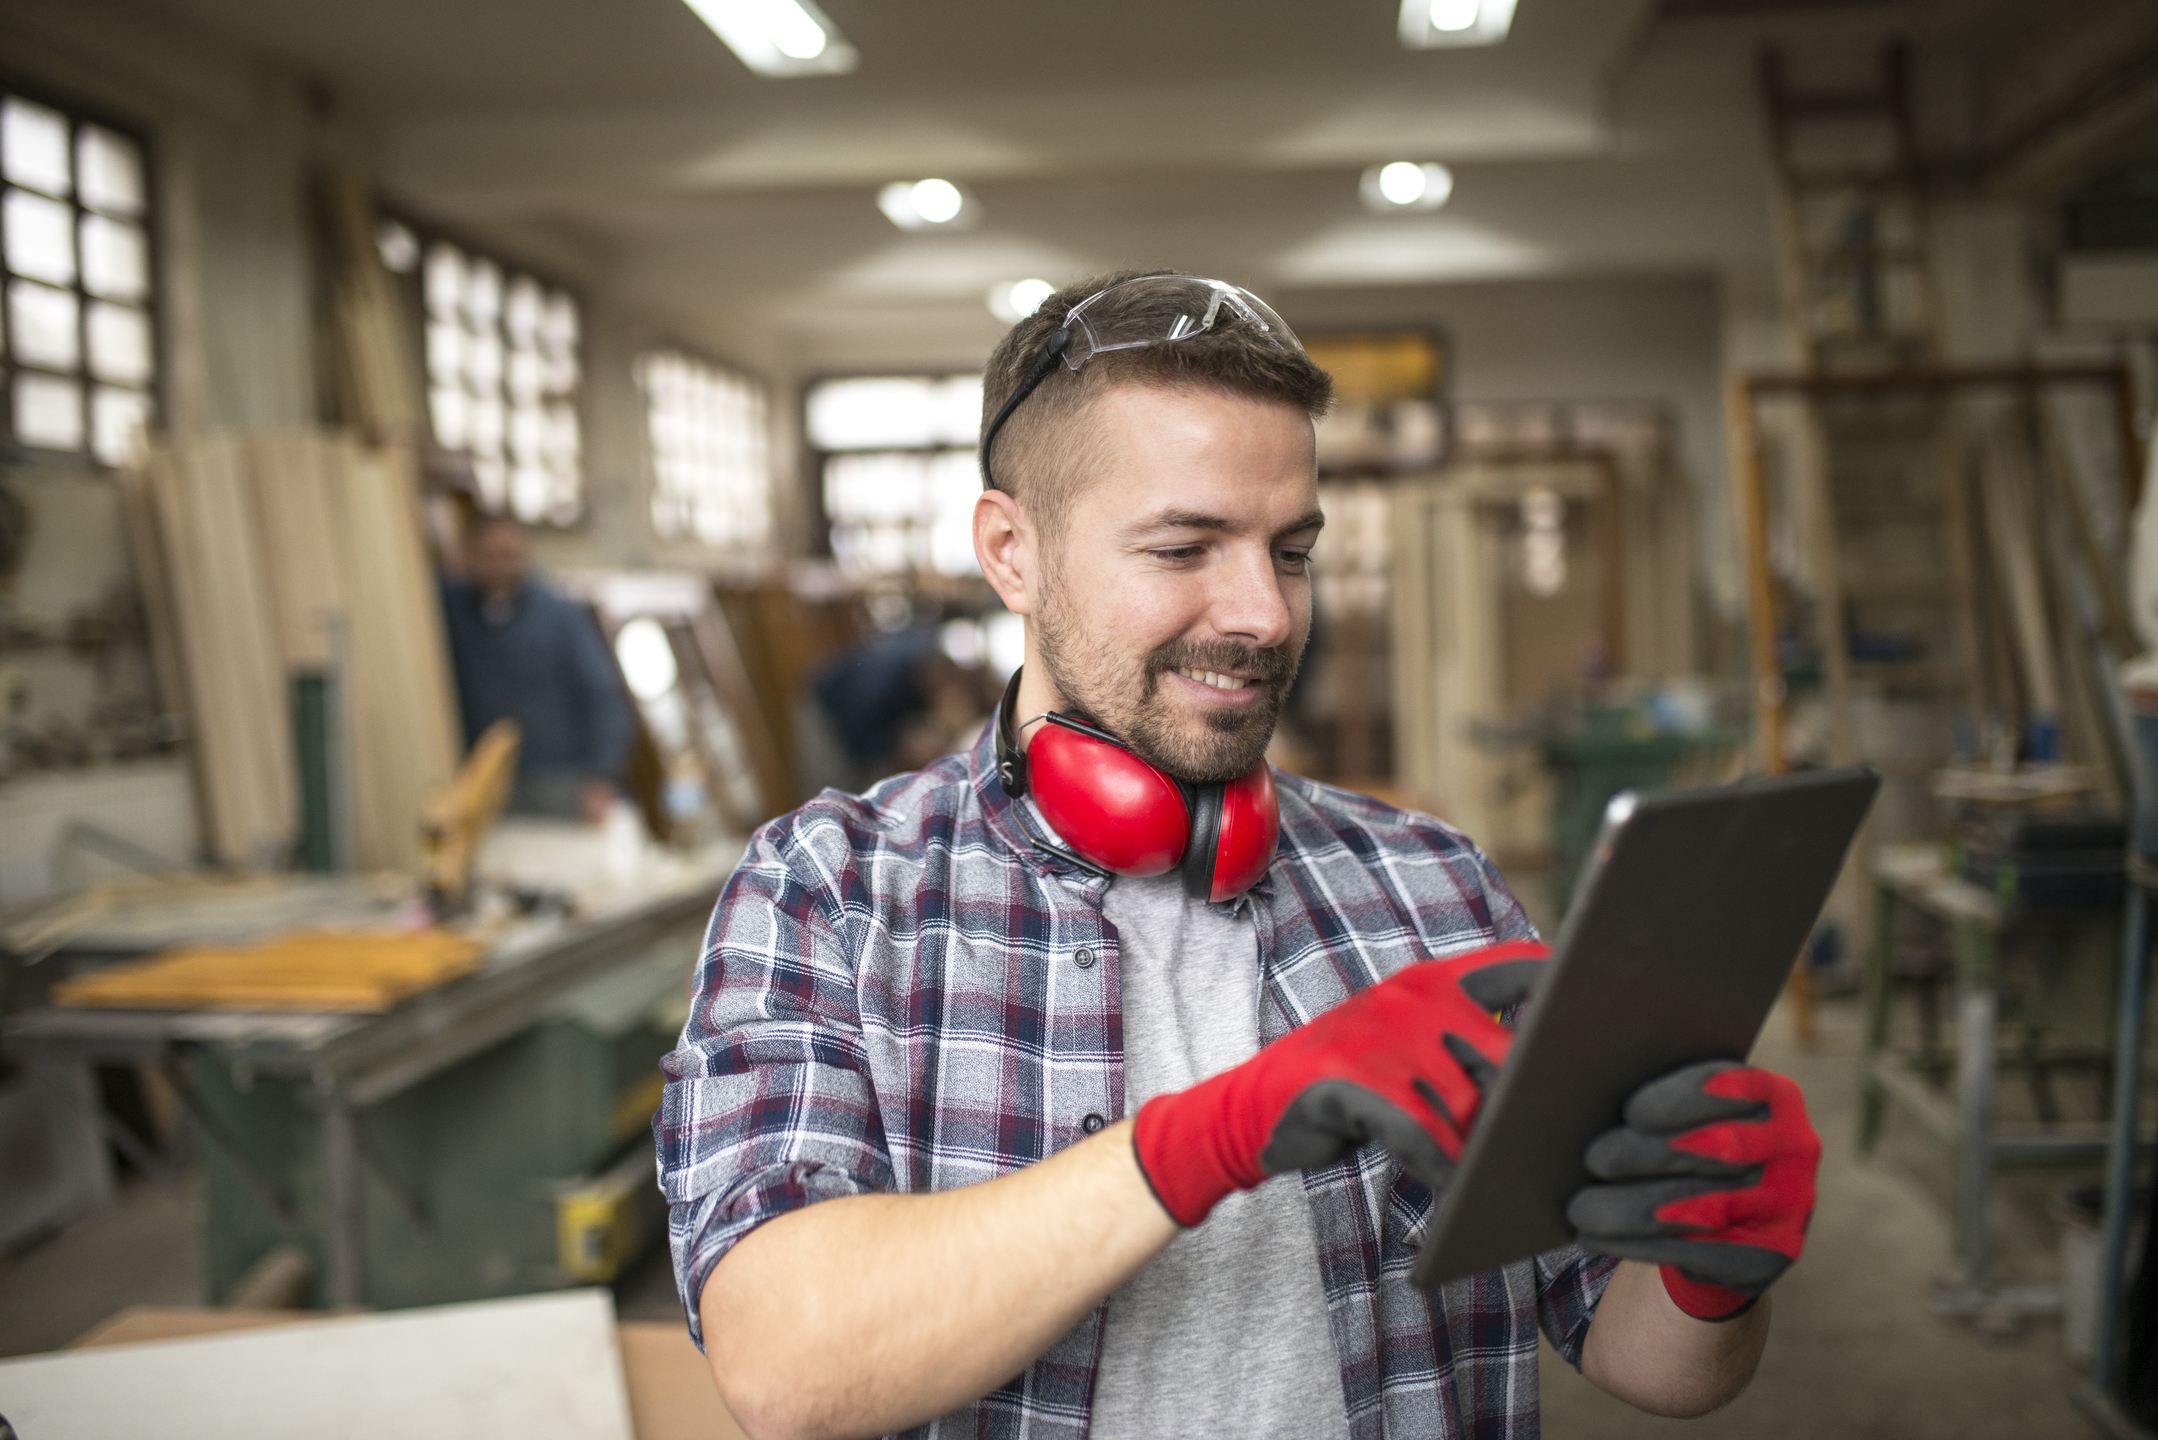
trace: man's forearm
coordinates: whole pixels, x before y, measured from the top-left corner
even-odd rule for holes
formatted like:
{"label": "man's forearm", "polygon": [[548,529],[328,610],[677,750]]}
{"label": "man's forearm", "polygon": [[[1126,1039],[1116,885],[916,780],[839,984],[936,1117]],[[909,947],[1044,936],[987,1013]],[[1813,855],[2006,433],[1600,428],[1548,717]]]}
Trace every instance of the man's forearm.
{"label": "man's forearm", "polygon": [[1700,1416],[1728,1402],[1749,1383],[1767,1340],[1770,1300],[1766,1297],[1737,1319],[1711,1323],[1688,1316],[1671,1301],[1656,1266],[1624,1260],[1613,1275],[1600,1302],[1584,1346],[1581,1372],[1600,1388],[1652,1414],[1679,1417]]}
{"label": "man's forearm", "polygon": [[1129,1122],[1123,1122],[1040,1163],[991,1182],[929,1195],[864,1195],[820,1203],[763,1224],[726,1255],[703,1288],[700,1310],[712,1371],[735,1418],[755,1437],[877,1435],[911,1426],[964,1405],[1016,1375],[1175,1238],[1177,1226],[1155,1199],[1133,1156]]}

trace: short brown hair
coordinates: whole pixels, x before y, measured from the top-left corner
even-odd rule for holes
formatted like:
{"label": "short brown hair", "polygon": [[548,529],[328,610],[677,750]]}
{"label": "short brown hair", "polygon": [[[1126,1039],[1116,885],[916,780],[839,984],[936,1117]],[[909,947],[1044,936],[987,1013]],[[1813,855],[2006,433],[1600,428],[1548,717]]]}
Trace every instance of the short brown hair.
{"label": "short brown hair", "polygon": [[[1099,449],[1063,435],[1105,390],[1121,384],[1204,389],[1297,406],[1316,422],[1332,405],[1332,378],[1299,350],[1285,349],[1239,320],[1227,319],[1192,339],[1095,356],[1076,374],[1059,362],[998,431],[992,456],[996,485],[1019,501],[1047,533],[1055,533]],[[984,373],[982,428],[985,436],[990,423],[1074,307],[1092,296],[1129,280],[1177,272],[1132,270],[1081,279],[1062,287],[1010,330],[991,355]],[[1088,317],[1129,315],[1149,304],[1144,288],[1102,300],[1088,310]]]}

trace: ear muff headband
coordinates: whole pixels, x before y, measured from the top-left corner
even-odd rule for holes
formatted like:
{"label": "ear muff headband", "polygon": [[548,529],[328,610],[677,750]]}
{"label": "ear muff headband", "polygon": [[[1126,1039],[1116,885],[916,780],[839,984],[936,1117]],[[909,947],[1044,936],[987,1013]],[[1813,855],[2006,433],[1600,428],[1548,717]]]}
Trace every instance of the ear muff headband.
{"label": "ear muff headband", "polygon": [[1044,817],[1075,854],[1038,842],[1093,871],[1144,878],[1180,868],[1183,889],[1189,897],[1221,903],[1251,888],[1270,864],[1279,834],[1278,797],[1266,762],[1226,784],[1193,785],[1181,783],[1139,757],[1108,732],[1080,718],[1049,712],[1027,750],[1020,749],[1015,714],[1020,672],[1014,672],[999,706],[993,740],[1000,786],[1013,798],[1031,794]]}

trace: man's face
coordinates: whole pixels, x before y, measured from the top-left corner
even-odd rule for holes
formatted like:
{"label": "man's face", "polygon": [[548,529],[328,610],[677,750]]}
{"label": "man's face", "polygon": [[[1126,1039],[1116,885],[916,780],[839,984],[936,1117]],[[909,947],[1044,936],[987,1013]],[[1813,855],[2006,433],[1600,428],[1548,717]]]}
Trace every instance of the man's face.
{"label": "man's face", "polygon": [[1082,422],[1105,436],[1105,463],[1071,501],[1062,535],[1050,539],[1035,638],[1042,663],[1066,703],[1108,729],[1155,766],[1188,781],[1222,781],[1246,772],[1262,758],[1299,663],[1312,618],[1308,555],[1320,527],[1312,425],[1299,408],[1215,392],[1124,386],[1105,392]]}
{"label": "man's face", "polygon": [[507,523],[495,522],[486,524],[473,535],[468,551],[468,568],[473,582],[484,591],[493,594],[514,594],[522,584],[527,564],[526,544],[520,527]]}

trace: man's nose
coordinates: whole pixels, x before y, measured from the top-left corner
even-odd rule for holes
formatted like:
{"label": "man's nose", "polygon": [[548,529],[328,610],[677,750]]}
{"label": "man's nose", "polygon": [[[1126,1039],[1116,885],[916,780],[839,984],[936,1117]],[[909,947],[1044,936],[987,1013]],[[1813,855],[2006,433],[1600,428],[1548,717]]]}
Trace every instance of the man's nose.
{"label": "man's nose", "polygon": [[1216,571],[1210,618],[1215,630],[1225,638],[1238,640],[1258,648],[1276,647],[1289,640],[1295,620],[1270,548],[1252,554],[1238,551]]}

